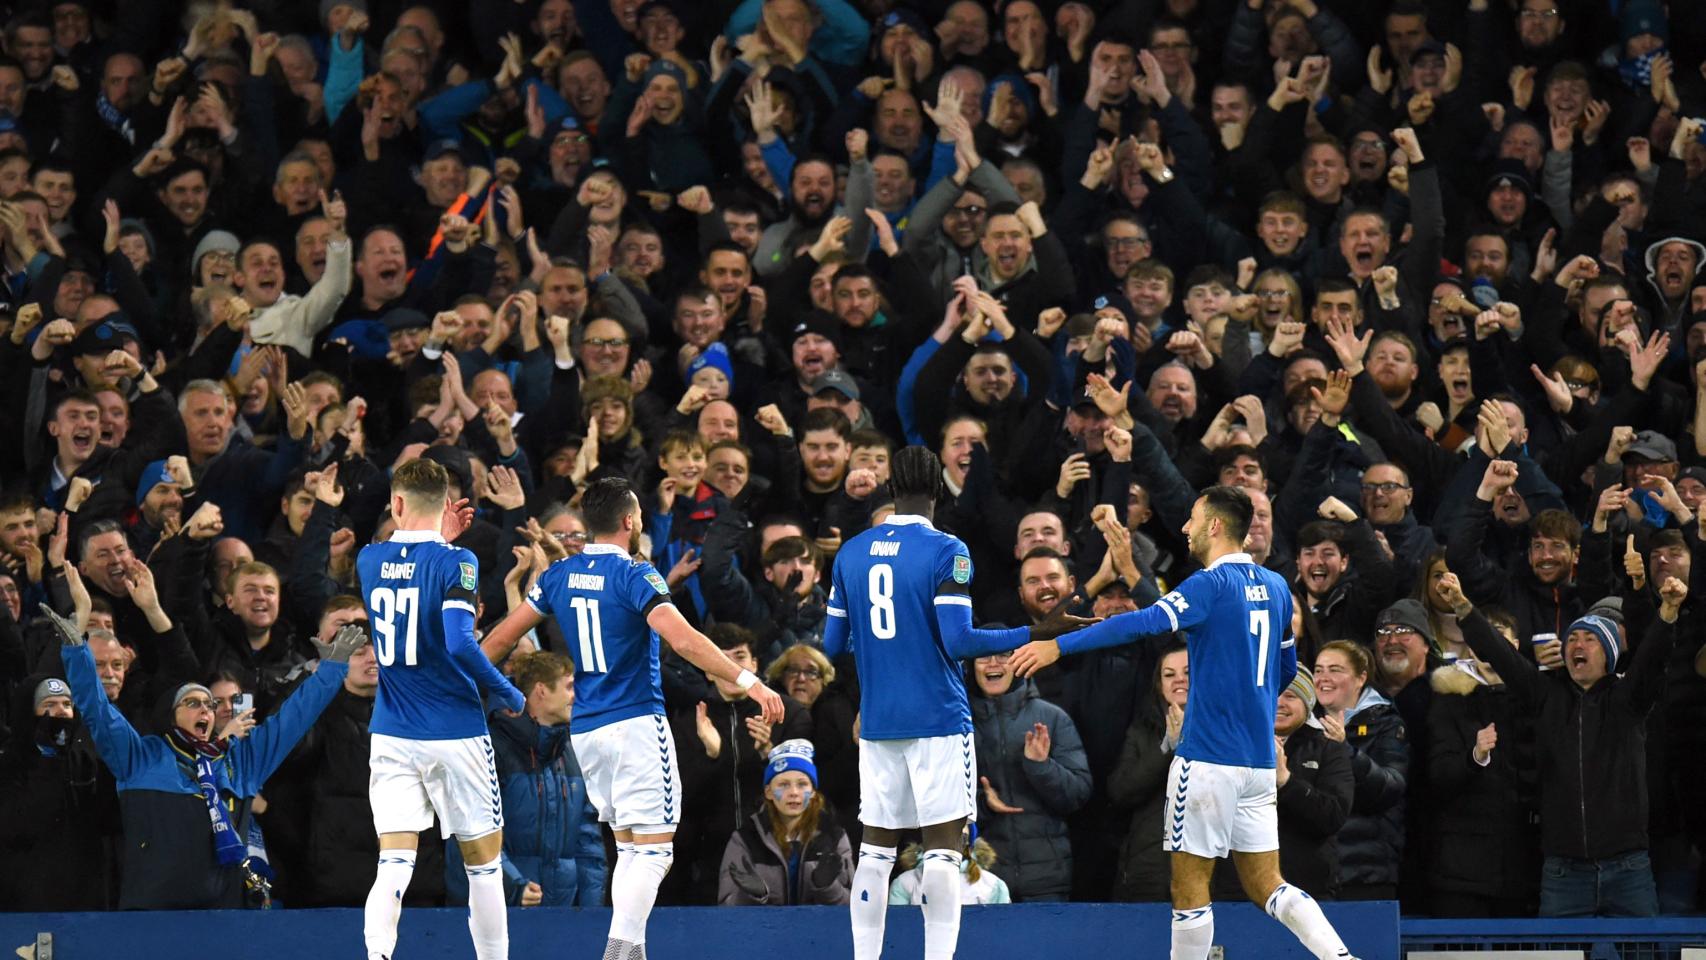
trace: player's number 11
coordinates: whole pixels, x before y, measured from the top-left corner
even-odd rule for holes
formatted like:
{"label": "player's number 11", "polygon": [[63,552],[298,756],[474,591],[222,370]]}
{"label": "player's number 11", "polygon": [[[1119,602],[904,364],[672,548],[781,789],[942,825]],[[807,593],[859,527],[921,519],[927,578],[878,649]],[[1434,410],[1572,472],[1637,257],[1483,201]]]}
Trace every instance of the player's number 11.
{"label": "player's number 11", "polygon": [[570,602],[571,608],[575,611],[580,643],[580,669],[587,673],[608,673],[604,651],[599,603],[597,599],[575,595]]}

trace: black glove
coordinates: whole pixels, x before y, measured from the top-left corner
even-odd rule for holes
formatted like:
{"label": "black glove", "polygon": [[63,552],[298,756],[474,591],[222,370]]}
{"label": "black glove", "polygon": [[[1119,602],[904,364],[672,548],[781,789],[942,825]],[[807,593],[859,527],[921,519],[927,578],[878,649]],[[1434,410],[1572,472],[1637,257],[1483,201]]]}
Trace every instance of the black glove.
{"label": "black glove", "polygon": [[833,885],[841,875],[843,865],[839,855],[832,853],[821,858],[812,871],[811,878],[813,886],[817,889],[826,889]]}
{"label": "black glove", "polygon": [[767,887],[756,875],[750,860],[745,858],[732,864],[730,868],[730,876],[738,888],[752,899],[761,903],[767,902],[769,896]]}

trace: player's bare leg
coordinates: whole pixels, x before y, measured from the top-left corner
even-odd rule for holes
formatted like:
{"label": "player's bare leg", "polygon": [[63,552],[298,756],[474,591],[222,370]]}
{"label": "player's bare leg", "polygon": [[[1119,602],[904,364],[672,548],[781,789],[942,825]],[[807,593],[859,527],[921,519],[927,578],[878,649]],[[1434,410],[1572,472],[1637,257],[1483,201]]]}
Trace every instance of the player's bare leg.
{"label": "player's bare leg", "polygon": [[613,830],[618,853],[617,861],[610,877],[610,892],[613,911],[604,960],[644,960],[647,922],[655,904],[659,887],[674,863],[673,832],[650,832],[632,829]]}
{"label": "player's bare leg", "polygon": [[503,887],[501,867],[502,829],[474,839],[458,838],[469,886],[469,927],[478,960],[508,960],[507,909]]}
{"label": "player's bare leg", "polygon": [[414,833],[387,833],[379,836],[379,854],[376,878],[365,903],[364,918],[364,939],[369,960],[389,960],[395,948],[403,896],[410,882],[415,865],[418,835]]}
{"label": "player's bare leg", "polygon": [[966,818],[960,818],[950,822],[928,826],[922,829],[924,851],[920,859],[923,866],[921,884],[925,939],[925,960],[952,960],[957,944],[960,922],[960,904],[962,849]]}
{"label": "player's bare leg", "polygon": [[1213,941],[1214,923],[1210,891],[1210,883],[1216,860],[1180,851],[1170,853],[1172,914],[1171,933],[1171,960],[1206,960]]}
{"label": "player's bare leg", "polygon": [[864,830],[850,893],[850,918],[855,960],[880,960],[885,930],[890,877],[897,858],[899,831],[866,826]]}
{"label": "player's bare leg", "polygon": [[1280,874],[1278,851],[1248,852],[1233,851],[1232,857],[1245,893],[1255,903],[1263,906],[1268,914],[1288,927],[1318,960],[1347,960],[1351,955],[1315,900],[1304,891],[1285,882]]}

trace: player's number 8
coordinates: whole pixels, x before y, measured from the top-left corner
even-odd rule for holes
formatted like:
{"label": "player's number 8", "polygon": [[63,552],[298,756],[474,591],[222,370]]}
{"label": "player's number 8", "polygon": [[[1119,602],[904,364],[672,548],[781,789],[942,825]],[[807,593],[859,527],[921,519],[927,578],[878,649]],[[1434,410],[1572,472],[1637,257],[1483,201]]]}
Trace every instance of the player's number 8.
{"label": "player's number 8", "polygon": [[870,620],[872,635],[879,639],[893,639],[896,635],[896,622],[893,598],[893,586],[894,580],[892,567],[887,564],[877,564],[870,567],[868,579],[868,593],[871,601]]}
{"label": "player's number 8", "polygon": [[418,608],[419,589],[414,587],[395,589],[380,586],[370,593],[369,605],[374,615],[374,644],[376,658],[381,666],[391,666],[395,662],[397,621],[402,620],[405,641],[404,666],[414,666],[417,662],[417,639],[416,612]]}

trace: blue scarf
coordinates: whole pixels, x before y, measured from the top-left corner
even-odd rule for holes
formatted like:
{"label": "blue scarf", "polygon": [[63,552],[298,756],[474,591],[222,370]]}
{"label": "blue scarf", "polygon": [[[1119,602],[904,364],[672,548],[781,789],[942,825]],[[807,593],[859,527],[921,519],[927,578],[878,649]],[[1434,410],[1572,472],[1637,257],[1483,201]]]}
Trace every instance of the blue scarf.
{"label": "blue scarf", "polygon": [[216,773],[216,764],[224,759],[225,752],[221,743],[199,740],[174,727],[170,732],[174,744],[181,752],[189,755],[195,761],[195,776],[204,800],[208,806],[216,856],[221,867],[238,867],[248,859],[246,843],[234,828],[228,808],[222,800]]}
{"label": "blue scarf", "polygon": [[1654,58],[1667,52],[1665,46],[1637,57],[1619,60],[1618,67],[1619,76],[1626,85],[1635,90],[1645,90],[1651,86],[1652,64]]}
{"label": "blue scarf", "polygon": [[130,144],[135,145],[135,131],[129,118],[124,115],[110,101],[103,92],[98,95],[95,105],[98,113],[102,120],[108,127],[121,135]]}

